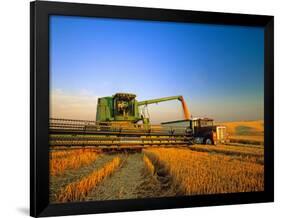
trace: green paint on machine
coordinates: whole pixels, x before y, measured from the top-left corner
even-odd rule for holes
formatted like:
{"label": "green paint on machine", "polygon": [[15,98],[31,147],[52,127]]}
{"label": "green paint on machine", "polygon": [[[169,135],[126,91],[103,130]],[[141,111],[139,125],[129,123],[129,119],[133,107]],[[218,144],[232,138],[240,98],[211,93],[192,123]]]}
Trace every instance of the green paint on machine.
{"label": "green paint on machine", "polygon": [[135,94],[125,93],[117,93],[110,97],[103,97],[98,99],[96,119],[97,122],[106,122],[110,121],[123,122],[136,123],[141,120],[145,124],[150,124],[149,117],[146,117],[144,113],[141,113],[139,107],[142,106],[147,106],[148,104],[152,104],[167,101],[173,100],[177,100],[181,101],[186,119],[189,119],[190,116],[186,105],[184,100],[182,96],[174,96],[155,99],[138,102]]}

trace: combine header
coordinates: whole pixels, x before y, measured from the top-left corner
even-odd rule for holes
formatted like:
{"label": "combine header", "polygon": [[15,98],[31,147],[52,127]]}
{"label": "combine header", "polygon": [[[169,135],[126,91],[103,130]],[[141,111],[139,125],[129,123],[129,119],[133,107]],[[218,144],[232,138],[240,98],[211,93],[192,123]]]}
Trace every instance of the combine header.
{"label": "combine header", "polygon": [[50,119],[49,131],[50,133],[50,146],[95,146],[105,148],[138,148],[148,146],[180,146],[187,145],[192,143],[192,130],[188,127],[176,127],[178,126],[167,127],[160,125],[151,125],[148,114],[147,105],[166,101],[179,100],[182,104],[185,119],[189,119],[190,117],[186,104],[182,96],[175,96],[137,102],[136,95],[125,93],[118,93],[110,97],[99,98],[98,101],[96,117],[96,121],[59,119]]}

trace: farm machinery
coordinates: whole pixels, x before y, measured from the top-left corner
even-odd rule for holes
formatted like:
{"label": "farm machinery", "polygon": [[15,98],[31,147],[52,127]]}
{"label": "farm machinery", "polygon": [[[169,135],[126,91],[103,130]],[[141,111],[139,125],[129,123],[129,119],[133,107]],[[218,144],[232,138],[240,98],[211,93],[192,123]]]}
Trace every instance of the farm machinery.
{"label": "farm machinery", "polygon": [[174,96],[168,97],[149,100],[143,101],[138,102],[136,99],[136,95],[132,94],[124,93],[118,93],[111,97],[107,97],[99,98],[97,107],[96,120],[98,122],[111,122],[108,124],[117,123],[119,125],[123,123],[126,125],[134,124],[140,122],[140,121],[144,124],[150,124],[149,116],[147,117],[144,110],[141,111],[139,107],[144,106],[143,109],[147,109],[147,105],[152,104],[163,102],[165,101],[178,100],[182,103],[183,110],[185,119],[189,119],[190,115],[187,107],[183,97],[181,96]]}
{"label": "farm machinery", "polygon": [[[81,120],[59,119],[51,118],[49,123],[50,143],[52,147],[70,146],[74,147],[89,146],[94,146],[104,148],[141,148],[149,146],[185,146],[197,142],[209,144],[216,144],[218,137],[223,138],[225,133],[220,129],[212,124],[212,119],[192,119],[183,96],[174,96],[141,101],[137,101],[135,94],[123,93],[118,93],[112,96],[104,97],[98,99],[96,117],[96,121]],[[180,121],[167,122],[156,125],[151,124],[147,106],[146,105],[175,100],[180,101],[182,106],[184,119]]]}

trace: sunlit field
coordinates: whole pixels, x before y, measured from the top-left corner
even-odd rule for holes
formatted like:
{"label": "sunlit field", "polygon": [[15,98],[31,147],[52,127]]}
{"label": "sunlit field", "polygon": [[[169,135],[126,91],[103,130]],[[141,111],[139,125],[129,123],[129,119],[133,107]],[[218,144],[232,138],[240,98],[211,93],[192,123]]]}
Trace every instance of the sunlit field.
{"label": "sunlit field", "polygon": [[188,195],[243,192],[262,191],[264,188],[264,169],[263,146],[249,145],[238,146],[236,145],[193,145],[188,147],[168,148],[162,148],[158,147],[146,148],[141,151],[129,151],[98,152],[93,149],[76,149],[51,152],[50,159],[50,200],[55,203],[100,200],[128,199]]}
{"label": "sunlit field", "polygon": [[230,122],[218,123],[225,126],[226,126],[231,141],[234,142],[248,144],[252,144],[263,145],[264,139],[264,121],[260,120],[256,120],[258,121],[242,121]]}
{"label": "sunlit field", "polygon": [[51,158],[50,161],[50,174],[52,175],[56,175],[63,174],[65,170],[70,169],[77,169],[90,163],[94,161],[97,157],[98,156],[96,152],[90,149],[76,149],[78,150],[66,151],[55,151],[50,153]]}
{"label": "sunlit field", "polygon": [[207,194],[222,193],[244,192],[259,191],[263,191],[263,165],[251,162],[238,160],[230,156],[218,154],[212,154],[208,152],[198,152],[187,149],[165,148],[153,148],[151,149],[146,149],[145,154],[155,163],[164,166],[172,177],[175,184],[179,185],[179,187],[185,195]]}
{"label": "sunlit field", "polygon": [[84,177],[80,180],[76,182],[71,183],[61,190],[60,194],[58,194],[57,199],[60,202],[66,202],[73,201],[84,200],[88,193],[93,189],[106,177],[112,174],[120,165],[121,161],[119,157],[116,157],[111,161],[107,163],[102,167],[96,171],[94,171],[90,174]]}

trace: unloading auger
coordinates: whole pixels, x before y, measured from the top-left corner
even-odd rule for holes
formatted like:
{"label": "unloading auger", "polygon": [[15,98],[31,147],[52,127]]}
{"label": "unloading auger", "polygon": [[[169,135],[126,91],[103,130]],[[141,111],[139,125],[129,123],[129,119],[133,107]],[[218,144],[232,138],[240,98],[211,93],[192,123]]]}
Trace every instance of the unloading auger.
{"label": "unloading auger", "polygon": [[136,101],[136,94],[122,93],[118,93],[110,97],[99,98],[97,107],[96,120],[98,122],[109,122],[137,123],[141,120],[143,124],[150,124],[149,117],[146,117],[145,114],[140,111],[140,107],[162,102],[174,100],[178,100],[181,102],[184,114],[184,119],[190,119],[190,115],[186,104],[184,100],[183,96],[174,96],[154,99],[142,101]]}

